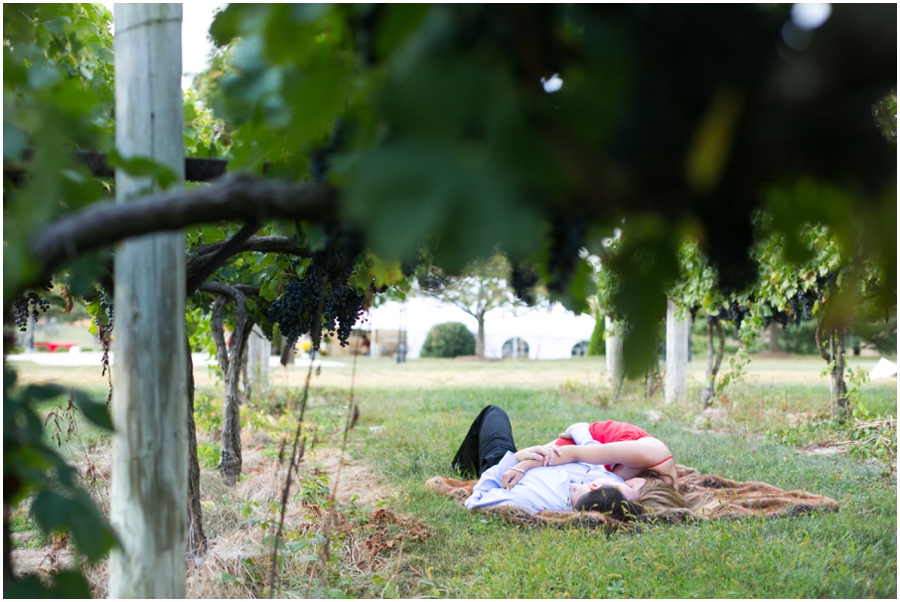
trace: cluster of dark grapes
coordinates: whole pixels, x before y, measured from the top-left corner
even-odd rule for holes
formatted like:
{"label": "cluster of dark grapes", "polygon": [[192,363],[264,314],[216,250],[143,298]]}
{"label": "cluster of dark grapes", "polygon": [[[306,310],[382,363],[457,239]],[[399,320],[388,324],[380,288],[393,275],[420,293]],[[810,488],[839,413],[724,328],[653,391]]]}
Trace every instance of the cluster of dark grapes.
{"label": "cluster of dark grapes", "polygon": [[[787,307],[783,310],[777,309],[768,301],[764,302],[770,315],[762,317],[766,328],[773,321],[779,324],[785,329],[792,325],[799,325],[801,321],[811,319],[814,306],[817,301],[823,301],[830,292],[836,282],[837,272],[830,272],[824,276],[817,276],[815,287],[802,290],[787,301]],[[741,322],[751,314],[750,308],[741,306],[733,301],[728,307],[719,309],[717,318],[721,320],[727,320],[733,322],[735,327],[735,334],[739,331]],[[708,322],[712,322],[715,316],[707,316]],[[692,315],[696,311],[692,309]]]}
{"label": "cluster of dark grapes", "polygon": [[772,310],[772,319],[786,328],[792,324],[799,325],[802,320],[808,320],[812,318],[812,312],[816,302],[823,302],[834,286],[838,275],[838,271],[832,271],[823,276],[817,274],[815,287],[803,290],[788,301],[787,311]]}
{"label": "cluster of dark grapes", "polygon": [[802,308],[802,320],[808,320],[812,318],[812,311],[817,300],[819,300],[819,296],[813,289],[808,289],[799,294],[800,301]]}
{"label": "cluster of dark grapes", "polygon": [[[787,307],[783,310],[777,309],[768,301],[762,302],[768,310],[768,315],[762,316],[764,326],[768,327],[773,321],[781,325],[784,330],[793,325],[799,325],[801,321],[811,319],[814,306],[817,301],[822,302],[831,291],[836,282],[838,271],[832,271],[823,276],[817,276],[815,287],[802,290],[787,301]],[[707,323],[711,324],[715,320],[724,320],[732,322],[734,326],[735,336],[739,333],[741,322],[751,315],[751,309],[733,301],[726,307],[719,308],[717,315],[707,315]],[[700,306],[691,307],[692,320]],[[755,305],[755,301],[752,297],[747,301],[751,305]],[[799,282],[797,287],[802,289],[803,283]]]}
{"label": "cluster of dark grapes", "polygon": [[20,297],[13,302],[13,314],[15,323],[21,332],[26,332],[29,316],[36,322],[41,314],[45,312],[49,309],[49,302],[44,299],[34,292],[28,292],[27,294]]}
{"label": "cluster of dark grapes", "polygon": [[783,329],[787,329],[790,325],[799,325],[802,319],[807,319],[811,314],[811,305],[810,308],[810,313],[808,314],[800,309],[800,304],[799,295],[788,300],[788,306],[784,312],[769,305],[771,314],[771,318],[766,318],[764,321],[766,327],[773,321],[781,325]]}
{"label": "cluster of dark grapes", "polygon": [[[752,313],[750,307],[743,306],[732,300],[729,306],[720,308],[717,316],[707,316],[707,322],[710,323],[715,319],[729,321],[733,323],[735,336],[739,336],[740,326],[745,319],[749,318]],[[773,320],[786,328],[793,323],[799,324],[800,316],[794,308],[787,311],[782,311],[775,308],[767,301],[763,303],[769,310],[770,316],[763,316],[762,319],[766,328]],[[791,303],[798,302],[794,298]]]}
{"label": "cluster of dark grapes", "polygon": [[551,252],[547,268],[549,273],[548,289],[552,292],[560,294],[565,290],[573,275],[579,258],[579,254],[586,230],[587,220],[583,211],[575,210],[560,215],[551,222]]}
{"label": "cluster of dark grapes", "polygon": [[358,295],[355,288],[345,282],[333,283],[331,290],[331,294],[326,297],[323,315],[323,328],[329,331],[336,331],[341,347],[349,345],[348,340],[354,325],[363,313],[364,296]]}
{"label": "cluster of dark grapes", "polygon": [[530,306],[534,306],[535,298],[533,289],[538,282],[538,276],[533,267],[523,263],[513,263],[510,276],[510,283],[514,291],[516,297]]}
{"label": "cluster of dark grapes", "polygon": [[344,233],[338,236],[332,237],[325,249],[315,253],[302,279],[293,280],[285,288],[281,296],[270,304],[268,318],[272,325],[276,324],[289,345],[293,345],[299,337],[308,334],[312,337],[314,348],[319,349],[322,330],[336,331],[341,346],[346,346],[353,326],[363,311],[364,296],[357,294],[356,288],[348,283],[356,260],[363,248],[359,237],[352,233]]}
{"label": "cluster of dark grapes", "polygon": [[840,270],[835,270],[827,273],[823,276],[817,274],[816,279],[816,291],[820,299],[824,298],[828,294],[829,294],[835,285],[840,272]]}
{"label": "cluster of dark grapes", "polygon": [[748,318],[751,314],[750,308],[740,305],[736,301],[732,301],[727,308],[721,308],[719,311],[719,318],[731,321],[734,325],[734,332],[736,337],[739,336],[740,326],[744,319]]}
{"label": "cluster of dark grapes", "polygon": [[299,337],[313,331],[313,325],[319,312],[319,302],[321,287],[321,282],[308,276],[304,279],[291,281],[285,288],[281,296],[270,304],[268,315],[269,321],[273,324],[277,324],[282,334],[287,340],[288,346],[293,346]]}

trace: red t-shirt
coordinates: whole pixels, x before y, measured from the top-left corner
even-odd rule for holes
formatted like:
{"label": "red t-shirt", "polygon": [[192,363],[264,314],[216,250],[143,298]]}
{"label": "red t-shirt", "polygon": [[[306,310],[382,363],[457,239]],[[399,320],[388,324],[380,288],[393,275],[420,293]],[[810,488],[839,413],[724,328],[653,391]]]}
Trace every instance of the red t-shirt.
{"label": "red t-shirt", "polygon": [[[592,438],[596,441],[603,444],[624,441],[632,441],[647,437],[652,437],[649,433],[631,424],[617,421],[598,421],[589,425],[589,431]],[[559,438],[555,443],[560,446],[567,445],[572,445],[575,443],[571,439]],[[607,470],[612,471],[615,465],[604,465]]]}

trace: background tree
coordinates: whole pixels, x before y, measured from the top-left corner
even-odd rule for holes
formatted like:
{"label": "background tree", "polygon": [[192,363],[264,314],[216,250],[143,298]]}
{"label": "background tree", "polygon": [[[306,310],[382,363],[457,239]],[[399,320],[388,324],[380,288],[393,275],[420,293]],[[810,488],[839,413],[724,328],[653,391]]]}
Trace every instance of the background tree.
{"label": "background tree", "polygon": [[447,276],[438,268],[431,266],[418,279],[421,293],[457,307],[477,320],[477,331],[475,339],[475,355],[484,359],[485,325],[486,314],[493,310],[524,305],[516,296],[514,291],[507,281],[507,276],[510,272],[509,262],[501,254],[496,254],[488,259],[471,262],[464,268],[459,276]]}

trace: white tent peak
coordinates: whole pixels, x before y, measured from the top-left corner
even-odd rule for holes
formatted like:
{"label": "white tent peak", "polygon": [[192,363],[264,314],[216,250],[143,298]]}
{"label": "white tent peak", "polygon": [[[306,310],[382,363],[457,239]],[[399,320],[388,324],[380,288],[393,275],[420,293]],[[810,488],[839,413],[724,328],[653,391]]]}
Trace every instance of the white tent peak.
{"label": "white tent peak", "polygon": [[882,379],[896,377],[898,372],[897,364],[881,357],[869,374],[870,379]]}

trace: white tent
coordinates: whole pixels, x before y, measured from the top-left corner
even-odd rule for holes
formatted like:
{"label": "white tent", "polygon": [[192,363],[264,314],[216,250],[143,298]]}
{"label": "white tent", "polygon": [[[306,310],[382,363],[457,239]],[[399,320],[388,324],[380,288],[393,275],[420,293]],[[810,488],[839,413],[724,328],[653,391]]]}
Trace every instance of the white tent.
{"label": "white tent", "polygon": [[[531,308],[497,309],[487,312],[485,320],[485,356],[489,358],[500,358],[504,356],[504,345],[508,356],[512,354],[523,357],[526,352],[529,359],[563,359],[572,357],[574,347],[580,343],[585,347],[594,327],[594,319],[588,315],[576,315],[557,304],[549,308],[542,306]],[[441,303],[435,299],[424,297],[412,297],[404,302],[388,302],[369,311],[368,320],[363,319],[354,327],[369,330],[406,330],[407,359],[419,359],[428,331],[436,324],[453,321],[464,323],[473,334],[477,333],[477,320],[457,307]],[[517,346],[512,343],[517,337],[521,341]]]}
{"label": "white tent", "polygon": [[870,379],[879,379],[896,377],[898,372],[898,368],[896,364],[882,357],[879,360],[869,374]]}

